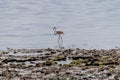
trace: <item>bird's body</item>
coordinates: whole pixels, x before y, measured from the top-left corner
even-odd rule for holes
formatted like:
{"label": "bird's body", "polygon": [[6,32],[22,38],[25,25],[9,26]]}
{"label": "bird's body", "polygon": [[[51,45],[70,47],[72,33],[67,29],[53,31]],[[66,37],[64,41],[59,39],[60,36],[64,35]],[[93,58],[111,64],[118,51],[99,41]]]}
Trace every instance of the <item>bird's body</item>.
{"label": "bird's body", "polygon": [[56,33],[54,34],[58,35],[56,34],[60,35],[65,33],[61,31],[60,31],[56,31]]}
{"label": "bird's body", "polygon": [[65,33],[62,31],[57,31],[57,28],[55,27],[53,28],[55,36],[56,35],[60,35]]}

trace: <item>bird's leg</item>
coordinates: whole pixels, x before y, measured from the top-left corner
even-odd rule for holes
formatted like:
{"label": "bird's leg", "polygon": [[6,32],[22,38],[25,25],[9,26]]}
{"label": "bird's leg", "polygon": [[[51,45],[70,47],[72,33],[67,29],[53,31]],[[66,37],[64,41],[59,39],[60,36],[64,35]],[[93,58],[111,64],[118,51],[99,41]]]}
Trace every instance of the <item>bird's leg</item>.
{"label": "bird's leg", "polygon": [[58,44],[60,41],[60,36],[58,36]]}
{"label": "bird's leg", "polygon": [[62,44],[63,43],[63,39],[61,35],[60,34],[61,40]]}
{"label": "bird's leg", "polygon": [[60,41],[60,45],[62,46],[59,47],[62,47],[63,40],[61,35],[59,35],[61,43]]}
{"label": "bird's leg", "polygon": [[59,47],[61,47],[60,42],[60,34],[58,37],[58,43]]}

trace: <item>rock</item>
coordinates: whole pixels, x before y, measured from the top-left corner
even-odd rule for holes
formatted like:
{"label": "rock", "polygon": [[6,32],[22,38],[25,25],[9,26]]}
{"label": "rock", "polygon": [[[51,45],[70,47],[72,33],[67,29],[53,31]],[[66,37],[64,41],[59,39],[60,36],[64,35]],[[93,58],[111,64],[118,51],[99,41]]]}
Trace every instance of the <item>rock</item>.
{"label": "rock", "polygon": [[47,66],[50,66],[58,63],[56,63],[56,62],[52,60],[49,60],[45,62],[46,67]]}
{"label": "rock", "polygon": [[12,68],[25,68],[25,66],[21,64],[17,64],[11,63],[10,66]]}
{"label": "rock", "polygon": [[45,66],[45,63],[36,63],[36,67],[41,67]]}
{"label": "rock", "polygon": [[12,75],[10,70],[4,70],[6,71],[2,71],[2,76],[3,76],[9,79],[13,77],[13,73]]}
{"label": "rock", "polygon": [[66,59],[67,58],[63,55],[59,55],[54,58],[56,58],[55,61],[65,61]]}
{"label": "rock", "polygon": [[24,62],[29,61],[33,61],[38,60],[36,58],[32,57],[31,58],[23,60],[11,59],[6,59],[1,62],[7,63],[10,62]]}
{"label": "rock", "polygon": [[119,76],[117,75],[115,75],[114,78],[115,80],[119,80]]}
{"label": "rock", "polygon": [[111,74],[110,72],[106,74],[108,78],[109,77],[112,76],[112,72]]}
{"label": "rock", "polygon": [[56,52],[55,51],[51,51],[51,54],[56,54]]}

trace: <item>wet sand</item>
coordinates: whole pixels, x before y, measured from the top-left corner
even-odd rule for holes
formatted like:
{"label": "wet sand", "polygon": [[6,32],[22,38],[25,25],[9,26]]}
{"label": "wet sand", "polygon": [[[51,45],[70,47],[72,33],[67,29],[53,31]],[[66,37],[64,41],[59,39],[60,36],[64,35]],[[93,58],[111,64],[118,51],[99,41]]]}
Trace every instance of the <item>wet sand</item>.
{"label": "wet sand", "polygon": [[49,49],[9,49],[5,51],[6,50],[0,50],[0,80],[119,80],[120,78],[120,49],[114,49],[106,50],[102,49],[100,50],[94,49],[90,50],[75,48],[77,49],[53,49],[47,48]]}

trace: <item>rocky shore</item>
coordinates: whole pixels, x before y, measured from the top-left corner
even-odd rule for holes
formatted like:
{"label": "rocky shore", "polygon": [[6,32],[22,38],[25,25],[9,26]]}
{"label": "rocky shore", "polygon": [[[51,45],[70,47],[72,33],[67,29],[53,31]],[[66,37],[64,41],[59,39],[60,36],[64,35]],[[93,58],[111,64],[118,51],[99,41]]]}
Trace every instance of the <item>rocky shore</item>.
{"label": "rocky shore", "polygon": [[120,80],[120,49],[114,49],[106,50],[102,49],[100,50],[94,49],[90,50],[75,48],[77,49],[53,49],[47,48],[49,49],[9,49],[5,51],[1,50],[0,51],[0,80]]}

